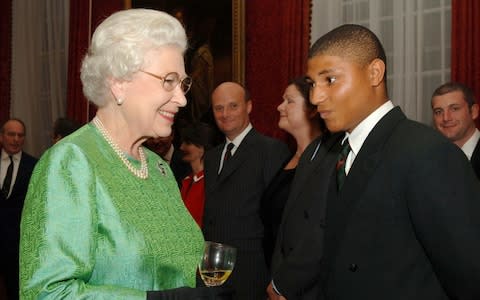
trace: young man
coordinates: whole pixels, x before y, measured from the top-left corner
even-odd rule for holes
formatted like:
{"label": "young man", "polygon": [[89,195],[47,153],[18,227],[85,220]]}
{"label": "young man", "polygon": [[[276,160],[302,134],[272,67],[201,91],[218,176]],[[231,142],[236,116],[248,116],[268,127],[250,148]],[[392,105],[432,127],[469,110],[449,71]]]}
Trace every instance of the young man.
{"label": "young man", "polygon": [[204,159],[205,171],[205,189],[206,195],[203,222],[203,231],[206,240],[229,244],[237,248],[237,258],[233,272],[224,286],[235,288],[235,299],[264,300],[266,296],[265,289],[270,278],[264,257],[263,242],[263,226],[260,216],[260,203],[263,193],[277,172],[289,156],[289,149],[284,143],[261,134],[254,129],[250,123],[249,115],[252,109],[252,102],[245,88],[237,83],[231,82],[226,82],[219,85],[212,93],[212,107],[215,120],[218,127],[225,135],[225,142],[207,152]]}
{"label": "young man", "polygon": [[388,98],[386,83],[386,59],[383,47],[376,36],[364,26],[348,24],[338,27],[317,40],[310,50],[307,73],[311,84],[311,101],[315,106],[331,132],[347,132],[342,145],[346,159],[342,158],[332,172],[328,194],[322,272],[326,299],[412,300],[421,299],[480,299],[480,218],[480,185],[465,155],[454,145],[433,129],[408,119]]}
{"label": "young man", "polygon": [[475,121],[478,117],[479,113],[479,106],[475,100],[473,92],[466,86],[462,84],[453,82],[449,82],[438,87],[434,92],[432,96],[431,102],[433,113],[433,121],[435,128],[451,141],[460,147],[470,161],[477,176],[480,180],[480,132],[475,125]]}

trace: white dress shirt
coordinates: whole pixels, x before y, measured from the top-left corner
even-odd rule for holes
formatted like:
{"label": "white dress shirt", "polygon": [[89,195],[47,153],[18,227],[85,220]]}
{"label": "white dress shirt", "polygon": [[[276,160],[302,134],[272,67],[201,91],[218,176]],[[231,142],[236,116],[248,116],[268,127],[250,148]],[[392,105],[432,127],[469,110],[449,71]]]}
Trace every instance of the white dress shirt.
{"label": "white dress shirt", "polygon": [[[4,185],[3,184],[4,179],[5,179],[8,167],[10,165],[10,161],[9,154],[6,153],[4,149],[1,150],[0,172],[0,184]],[[14,165],[12,176],[12,178],[10,188],[8,195],[9,196],[12,191],[17,175],[21,157],[22,153],[21,150],[20,152],[13,154],[12,157]]]}
{"label": "white dress shirt", "polygon": [[480,139],[480,131],[477,129],[475,129],[475,131],[472,135],[467,141],[461,148],[469,160],[471,160],[472,155],[478,142]]}
{"label": "white dress shirt", "polygon": [[253,128],[251,124],[250,122],[245,129],[236,137],[231,141],[227,138],[226,137],[226,142],[224,148],[222,152],[220,164],[218,172],[219,175],[223,167],[225,154],[227,147],[229,143],[233,143],[235,145],[234,146],[231,151],[231,153],[232,157],[235,153],[238,147],[241,143],[250,130]]}
{"label": "white dress shirt", "polygon": [[347,174],[352,166],[354,161],[367,137],[375,126],[394,106],[391,101],[387,101],[373,112],[356,126],[351,133],[347,132],[344,142],[347,138],[351,148],[351,150],[349,153],[345,162],[345,174]]}

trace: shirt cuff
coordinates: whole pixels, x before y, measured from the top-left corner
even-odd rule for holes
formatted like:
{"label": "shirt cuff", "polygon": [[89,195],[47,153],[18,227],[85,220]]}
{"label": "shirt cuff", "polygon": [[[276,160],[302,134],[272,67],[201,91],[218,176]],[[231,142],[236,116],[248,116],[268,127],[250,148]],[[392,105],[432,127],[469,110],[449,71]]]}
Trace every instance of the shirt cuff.
{"label": "shirt cuff", "polygon": [[277,288],[274,283],[274,280],[271,281],[271,282],[273,290],[275,291],[275,293],[281,296],[282,296],[282,295]]}

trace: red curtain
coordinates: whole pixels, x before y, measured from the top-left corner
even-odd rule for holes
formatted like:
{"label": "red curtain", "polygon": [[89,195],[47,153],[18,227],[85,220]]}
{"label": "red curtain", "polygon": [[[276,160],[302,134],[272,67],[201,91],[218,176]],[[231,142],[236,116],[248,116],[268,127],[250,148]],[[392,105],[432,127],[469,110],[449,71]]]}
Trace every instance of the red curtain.
{"label": "red curtain", "polygon": [[[476,0],[452,0],[452,22],[451,47],[452,51],[451,56],[451,80],[463,83],[472,88],[478,102],[480,103],[480,13],[480,1]],[[477,127],[480,127],[480,118],[477,118]]]}
{"label": "red curtain", "polygon": [[11,69],[11,35],[12,13],[12,0],[0,1],[0,46],[1,44],[0,51],[0,125],[9,118],[10,112]]}
{"label": "red curtain", "polygon": [[246,51],[245,74],[247,87],[251,93],[253,101],[253,110],[251,114],[251,119],[257,129],[265,134],[286,140],[288,135],[277,127],[278,115],[276,108],[280,103],[283,92],[290,79],[305,73],[306,69],[307,52],[309,47],[311,4],[310,0],[265,0],[261,1],[246,1]]}
{"label": "red curtain", "polygon": [[[98,24],[109,15],[114,12],[124,8],[124,0],[107,0],[99,1],[71,0],[70,5],[70,27],[69,54],[67,100],[67,116],[81,123],[88,122],[95,113],[95,107],[87,102],[83,94],[80,78],[80,70],[81,62],[88,48],[90,37]],[[90,9],[90,1],[92,6]]]}

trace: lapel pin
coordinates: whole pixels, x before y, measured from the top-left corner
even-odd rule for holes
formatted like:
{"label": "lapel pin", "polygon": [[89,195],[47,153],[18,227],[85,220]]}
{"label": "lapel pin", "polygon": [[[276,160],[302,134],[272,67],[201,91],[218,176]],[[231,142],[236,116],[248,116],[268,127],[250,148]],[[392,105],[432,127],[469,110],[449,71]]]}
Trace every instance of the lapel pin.
{"label": "lapel pin", "polygon": [[163,162],[159,161],[157,164],[157,167],[162,175],[164,176],[168,175],[167,174],[166,166],[164,166]]}

